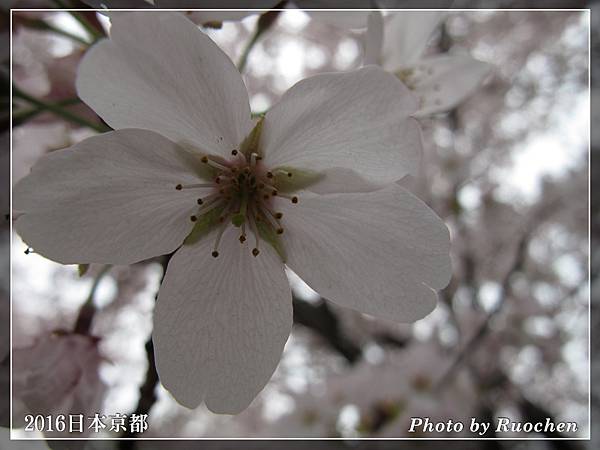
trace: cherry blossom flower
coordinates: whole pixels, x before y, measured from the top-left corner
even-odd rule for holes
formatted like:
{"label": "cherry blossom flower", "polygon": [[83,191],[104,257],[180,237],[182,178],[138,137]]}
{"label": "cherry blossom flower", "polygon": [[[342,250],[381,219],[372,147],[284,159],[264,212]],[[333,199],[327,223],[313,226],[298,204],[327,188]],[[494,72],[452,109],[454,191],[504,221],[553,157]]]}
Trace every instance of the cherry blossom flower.
{"label": "cherry blossom flower", "polygon": [[394,182],[417,170],[421,147],[419,122],[411,118],[418,101],[399,80],[374,65],[347,73],[318,75],[295,84],[260,120],[252,121],[247,90],[232,61],[201,31],[181,14],[152,12],[114,16],[111,37],[91,47],[80,65],[77,82],[78,93],[115,131],[91,137],[72,147],[46,155],[14,188],[13,205],[18,215],[15,226],[25,241],[39,253],[63,264],[84,263],[128,264],[173,252],[155,308],[153,337],[158,374],[164,386],[183,406],[196,407],[204,400],[210,410],[222,413],[241,412],[263,388],[277,365],[292,326],[292,301],[285,268],[289,267],[317,291],[335,303],[384,319],[409,323],[425,316],[436,306],[436,291],[450,281],[449,231],[433,210]]}
{"label": "cherry blossom flower", "polygon": [[[21,426],[26,414],[59,416],[59,414],[88,416],[101,411],[102,401],[106,387],[99,377],[98,371],[102,358],[99,352],[97,338],[76,334],[56,332],[49,334],[41,335],[31,346],[13,349],[13,416],[16,424]],[[68,430],[62,432],[48,432],[49,436],[69,435]],[[82,433],[88,433],[87,424],[82,422]]]}
{"label": "cherry blossom flower", "polygon": [[392,13],[384,18],[379,11],[374,11],[369,17],[369,24],[365,40],[365,64],[379,64],[386,70],[395,74],[419,97],[420,105],[415,117],[422,117],[447,111],[458,105],[474,92],[491,70],[491,66],[466,54],[443,54],[431,56],[424,56],[425,49],[432,34],[445,16],[444,12],[434,11],[407,11]]}
{"label": "cherry blossom flower", "polygon": [[[280,2],[276,0],[248,0],[243,2],[235,1],[204,1],[200,2],[193,0],[128,0],[127,2],[111,0],[87,0],[83,2],[94,8],[105,9],[119,8],[124,9],[135,8],[146,9],[151,8],[188,10],[183,11],[187,17],[195,23],[210,28],[220,28],[223,22],[240,21],[251,15],[261,14],[277,6]],[[333,26],[350,29],[366,28],[370,11],[366,10],[344,11],[335,11],[321,10],[321,8],[334,8],[340,5],[330,0],[296,0],[285,4],[283,8],[296,9],[309,9],[304,12],[314,19]],[[344,5],[348,8],[359,8],[364,7],[364,3],[357,0]],[[115,12],[106,12],[112,16]],[[203,9],[191,9],[200,7]],[[245,12],[242,8],[248,8]]]}

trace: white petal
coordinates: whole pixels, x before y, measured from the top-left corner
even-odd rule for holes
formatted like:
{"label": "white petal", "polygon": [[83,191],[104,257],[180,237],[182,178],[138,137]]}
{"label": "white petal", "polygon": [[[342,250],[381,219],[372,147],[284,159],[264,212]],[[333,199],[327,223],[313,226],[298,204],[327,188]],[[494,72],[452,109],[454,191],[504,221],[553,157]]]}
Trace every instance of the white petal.
{"label": "white petal", "polygon": [[484,62],[474,59],[467,55],[445,55],[433,57],[419,61],[416,82],[414,92],[421,98],[421,106],[415,116],[421,117],[450,110],[458,105],[477,89],[485,77],[490,73],[492,66]]}
{"label": "white petal", "polygon": [[444,11],[404,11],[392,13],[386,18],[384,37],[383,39],[382,58],[384,66],[387,70],[394,71],[410,66],[420,59],[428,43],[431,36],[439,24],[446,15]]}
{"label": "white petal", "polygon": [[283,212],[284,240],[288,266],[306,281],[308,285],[326,298],[341,305],[381,318],[401,322],[416,321],[431,312],[437,302],[434,290],[446,287],[451,275],[449,252],[450,241],[448,229],[439,217],[421,201],[396,184],[381,190],[369,193],[335,194],[320,196],[301,195],[298,205],[280,201],[276,207]]}
{"label": "white petal", "polygon": [[27,244],[46,257],[64,263],[99,263],[128,264],[152,257],[172,252],[180,245],[193,226],[189,218],[197,208],[198,190],[177,191],[175,187],[178,183],[191,184],[199,181],[184,157],[185,152],[160,135],[146,130],[128,129],[91,137],[70,148],[50,153],[37,163],[30,174],[17,183],[13,191],[13,208],[22,213],[15,223],[15,227]]}
{"label": "white petal", "polygon": [[383,42],[384,24],[383,17],[380,11],[376,10],[371,13],[368,18],[368,27],[365,36],[365,46],[364,63],[365,65],[372,64],[380,64],[381,60],[382,46]]}
{"label": "white petal", "polygon": [[369,192],[381,189],[381,186],[375,183],[367,181],[357,176],[355,172],[349,169],[343,169],[339,168],[326,171],[324,176],[315,183],[307,187],[307,190],[319,194],[361,192]]}
{"label": "white petal", "polygon": [[375,66],[369,66],[349,73],[322,74],[301,81],[294,86],[282,97],[281,101],[270,109],[265,118],[262,135],[262,144],[267,167],[288,166],[319,171],[339,168],[352,170],[366,180],[382,184],[395,181],[417,170],[421,152],[421,137],[419,124],[408,116],[416,112],[417,100],[398,79]]}
{"label": "white petal", "polygon": [[247,244],[241,245],[237,239],[239,230],[230,227],[222,237],[218,259],[211,256],[214,233],[193,246],[184,245],[170,261],[155,310],[153,338],[155,347],[157,368],[161,382],[181,404],[194,409],[204,399],[208,408],[214,412],[231,414],[241,412],[265,386],[277,365],[292,325],[292,310],[291,293],[282,262],[268,245],[264,245],[256,258],[252,256]]}
{"label": "white petal", "polygon": [[112,19],[111,38],[96,45],[86,54],[80,66],[77,81],[77,89],[81,98],[90,106],[113,128],[142,128],[156,131],[177,143],[197,147],[206,152],[227,155],[239,144],[252,128],[247,91],[239,73],[227,56],[198,28],[181,14],[175,13],[145,12],[115,15]]}

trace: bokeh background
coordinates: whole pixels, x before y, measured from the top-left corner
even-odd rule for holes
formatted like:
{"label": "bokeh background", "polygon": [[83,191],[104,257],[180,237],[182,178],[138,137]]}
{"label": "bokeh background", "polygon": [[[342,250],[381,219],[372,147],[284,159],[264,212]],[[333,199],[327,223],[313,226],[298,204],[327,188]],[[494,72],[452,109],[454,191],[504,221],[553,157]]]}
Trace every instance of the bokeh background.
{"label": "bokeh background", "polygon": [[[494,71],[471,97],[449,113],[421,120],[426,146],[420,176],[402,182],[444,218],[452,233],[453,281],[440,295],[439,307],[428,317],[412,325],[385,323],[333,305],[298,281],[294,286],[294,330],[274,377],[248,410],[237,416],[216,416],[202,407],[192,411],[179,406],[157,382],[150,346],[152,309],[164,266],[161,258],[127,267],[90,266],[85,272],[76,266],[61,266],[30,252],[16,234],[9,249],[9,219],[2,223],[3,253],[13,255],[13,352],[21,352],[23,362],[12,376],[27,376],[42,358],[30,349],[43,335],[76,333],[85,342],[79,353],[56,352],[57,362],[70,357],[82,375],[75,390],[67,392],[45,379],[36,395],[58,405],[68,395],[86,399],[90,413],[149,413],[147,437],[406,437],[409,418],[418,415],[441,421],[504,416],[526,421],[553,419],[578,422],[580,429],[573,437],[588,436],[590,304],[589,253],[589,155],[600,143],[597,129],[589,133],[589,11],[481,11],[453,11],[429,41],[427,53],[464,52],[494,65]],[[93,112],[77,100],[73,83],[78,63],[90,42],[109,28],[105,16],[85,11],[78,18],[65,11],[43,12],[13,12],[12,84],[32,98],[13,98],[13,183],[25,175],[40,156],[97,133],[104,125]],[[254,112],[265,112],[295,81],[320,72],[352,70],[363,63],[364,31],[297,10],[281,12],[249,53],[244,75]],[[239,60],[257,27],[258,14],[203,30],[235,61]],[[2,211],[8,213],[9,110],[1,111],[3,184]],[[3,258],[2,283],[2,342],[8,341],[8,260]],[[155,448],[160,442],[94,442],[90,448]],[[540,448],[594,448],[595,442],[546,441],[534,443]],[[0,381],[6,393],[8,378],[8,345],[3,344]],[[598,20],[592,15],[591,51],[598,52]],[[81,119],[78,123],[48,110],[48,105],[56,105]],[[478,443],[476,447],[513,448],[518,441]],[[12,7],[54,7],[54,2],[13,2]],[[591,284],[597,283],[599,260],[591,259]],[[6,87],[9,51],[0,54]],[[8,426],[8,404],[0,408],[1,426]],[[0,16],[4,37],[9,36],[7,11]],[[560,7],[586,7],[576,2],[561,2]],[[349,445],[336,440],[325,445],[341,448]],[[28,399],[13,399],[13,404],[23,408]],[[592,217],[592,232],[598,230],[597,214]],[[33,442],[10,444],[30,449]],[[42,351],[59,348],[51,341]],[[57,376],[50,366],[42,373]],[[123,437],[105,432],[95,436]],[[598,88],[592,79],[592,98]],[[600,368],[593,364],[592,378]],[[592,351],[600,344],[593,338]],[[64,443],[47,441],[53,447]]]}

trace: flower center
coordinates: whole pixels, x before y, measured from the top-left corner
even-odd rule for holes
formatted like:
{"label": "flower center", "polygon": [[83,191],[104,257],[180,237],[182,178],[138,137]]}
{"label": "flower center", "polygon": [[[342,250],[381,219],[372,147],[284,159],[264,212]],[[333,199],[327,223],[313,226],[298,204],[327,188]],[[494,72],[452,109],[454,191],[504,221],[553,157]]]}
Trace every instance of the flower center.
{"label": "flower center", "polygon": [[292,179],[294,175],[293,171],[280,168],[270,171],[262,162],[262,158],[257,152],[245,153],[234,148],[229,159],[216,156],[203,156],[200,161],[208,167],[213,175],[209,182],[185,185],[179,183],[174,188],[178,190],[195,189],[203,192],[197,199],[198,211],[190,217],[190,221],[199,223],[207,227],[219,226],[211,256],[218,257],[221,238],[228,227],[233,226],[240,229],[239,240],[242,245],[248,239],[248,232],[253,234],[255,243],[252,253],[255,257],[259,255],[261,238],[284,234],[284,228],[282,221],[283,214],[275,209],[274,201],[275,197],[283,198],[298,204],[298,197],[285,194],[278,189],[281,179]]}

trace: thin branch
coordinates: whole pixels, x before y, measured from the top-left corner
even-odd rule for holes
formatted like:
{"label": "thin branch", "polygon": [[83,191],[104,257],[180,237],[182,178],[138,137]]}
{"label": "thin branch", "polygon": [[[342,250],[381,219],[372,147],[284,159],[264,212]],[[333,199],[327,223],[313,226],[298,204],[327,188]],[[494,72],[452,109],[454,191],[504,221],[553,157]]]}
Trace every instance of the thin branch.
{"label": "thin branch", "polygon": [[449,368],[436,384],[434,388],[434,392],[439,391],[447,382],[451,380],[461,365],[470,355],[474,353],[482,342],[484,337],[488,332],[491,321],[501,310],[506,302],[510,292],[510,286],[513,275],[521,270],[526,257],[526,252],[533,229],[532,227],[522,235],[518,245],[517,252],[512,265],[509,269],[501,282],[500,289],[499,300],[493,309],[488,312],[484,320],[473,336],[465,345],[462,350],[457,356]]}
{"label": "thin branch", "polygon": [[[145,347],[148,365],[146,375],[144,382],[140,388],[140,397],[136,408],[133,414],[139,415],[148,414],[153,405],[156,401],[156,397],[155,390],[159,380],[155,365],[155,358],[152,337],[146,342]],[[168,264],[173,254],[171,254],[161,257],[161,263],[163,271],[160,283],[162,285],[167,269]],[[135,440],[121,440],[118,445],[119,450],[132,450],[135,446]],[[137,434],[131,432],[129,428],[123,433],[122,438],[126,438],[137,437]],[[158,292],[155,297],[155,301],[158,297]]]}
{"label": "thin branch", "polygon": [[86,300],[80,309],[73,331],[78,334],[89,334],[90,329],[94,314],[96,309],[93,303],[96,292],[101,280],[109,272],[112,267],[111,265],[105,265],[96,276],[93,283],[88,296]]}
{"label": "thin branch", "polygon": [[[24,108],[14,113],[12,117],[13,119],[13,126],[17,126],[21,125],[27,121],[32,119],[41,113],[45,112],[45,109],[38,106],[34,106],[29,108]],[[81,103],[81,100],[78,98],[70,98],[55,102],[54,105],[60,107],[70,106]]]}
{"label": "thin branch", "polygon": [[259,17],[256,28],[252,36],[246,45],[238,62],[237,66],[240,73],[244,72],[247,63],[248,57],[250,53],[262,35],[273,25],[280,13],[280,11],[268,11]]}
{"label": "thin branch", "polygon": [[77,43],[86,47],[90,45],[88,41],[79,36],[61,28],[55,26],[43,20],[39,19],[34,19],[20,18],[25,26],[38,30],[48,31],[69,39]]}
{"label": "thin branch", "polygon": [[24,92],[15,85],[13,83],[13,96],[24,100],[32,105],[44,110],[48,111],[68,121],[91,129],[101,133],[105,132],[109,130],[106,126],[93,123],[71,112],[57,104],[45,102],[30,95]]}
{"label": "thin branch", "polygon": [[[104,36],[83,14],[78,11],[71,11],[67,11],[84,29],[91,38],[93,43],[100,39],[104,37]],[[61,9],[67,10],[72,7],[68,5],[60,0],[54,0],[54,3]],[[84,42],[88,45],[89,45],[89,42]]]}

